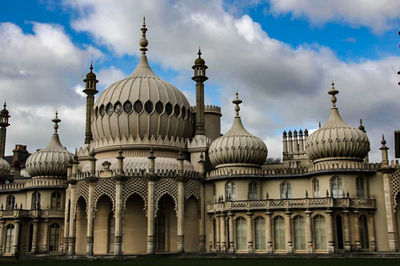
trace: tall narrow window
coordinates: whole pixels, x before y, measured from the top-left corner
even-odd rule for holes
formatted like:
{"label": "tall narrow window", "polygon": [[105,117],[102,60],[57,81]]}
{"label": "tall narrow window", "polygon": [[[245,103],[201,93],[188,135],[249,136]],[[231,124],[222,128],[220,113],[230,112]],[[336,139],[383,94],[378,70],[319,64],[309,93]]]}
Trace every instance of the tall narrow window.
{"label": "tall narrow window", "polygon": [[247,226],[246,219],[242,217],[240,217],[236,219],[236,249],[239,250],[246,250],[247,248]]}
{"label": "tall narrow window", "polygon": [[294,239],[294,245],[296,250],[305,250],[306,248],[305,233],[304,218],[301,216],[297,216],[293,219]]}
{"label": "tall narrow window", "polygon": [[369,249],[369,244],[368,227],[367,218],[365,215],[361,215],[359,218],[359,230],[361,246],[362,249]]}
{"label": "tall narrow window", "polygon": [[14,233],[14,225],[12,224],[8,224],[6,228],[6,236],[5,240],[4,253],[11,253],[13,249],[12,250],[13,245]]}
{"label": "tall narrow window", "polygon": [[362,177],[357,177],[356,180],[356,186],[357,198],[361,199],[365,198],[364,180]]}
{"label": "tall narrow window", "polygon": [[312,183],[313,187],[313,197],[317,198],[318,197],[320,196],[319,187],[319,183],[318,179],[313,179]]}
{"label": "tall narrow window", "polygon": [[35,210],[36,209],[40,209],[41,194],[37,191],[35,191],[32,195],[32,197],[31,208]]}
{"label": "tall narrow window", "polygon": [[282,199],[286,199],[291,198],[291,186],[289,182],[285,181],[286,182],[281,183],[280,187],[281,191],[281,197]]}
{"label": "tall narrow window", "polygon": [[282,216],[278,216],[274,218],[274,249],[277,250],[284,250],[286,249],[285,230],[285,221],[283,217]]}
{"label": "tall narrow window", "polygon": [[57,192],[53,192],[51,196],[51,209],[61,209],[61,197],[60,193],[56,191]]}
{"label": "tall narrow window", "polygon": [[332,178],[330,184],[331,182],[331,193],[332,197],[337,198],[342,198],[343,196],[343,188],[342,179],[336,176]]}
{"label": "tall narrow window", "polygon": [[257,200],[257,183],[255,182],[250,182],[248,186],[248,199],[251,200]]}
{"label": "tall narrow window", "polygon": [[58,251],[59,247],[60,229],[58,224],[51,224],[50,227],[50,232],[49,247],[49,251]]}
{"label": "tall narrow window", "polygon": [[342,249],[344,248],[343,237],[342,221],[342,217],[339,215],[337,215],[336,218],[336,227],[337,239],[337,243],[338,249]]}
{"label": "tall narrow window", "polygon": [[254,222],[255,232],[255,249],[258,250],[265,250],[266,246],[265,231],[265,220],[264,218],[259,216],[260,217],[255,218]]}
{"label": "tall narrow window", "polygon": [[217,238],[216,231],[216,221],[217,220],[213,219],[213,248],[216,249],[216,243],[217,239],[216,236]]}
{"label": "tall narrow window", "polygon": [[225,186],[225,197],[227,201],[232,201],[236,200],[236,187],[234,182],[227,182]]}
{"label": "tall narrow window", "polygon": [[6,210],[13,210],[15,207],[15,197],[13,195],[9,195],[7,196],[6,205]]}
{"label": "tall narrow window", "polygon": [[325,218],[321,215],[316,215],[313,220],[314,222],[314,239],[315,249],[318,250],[326,250],[326,242],[325,223]]}

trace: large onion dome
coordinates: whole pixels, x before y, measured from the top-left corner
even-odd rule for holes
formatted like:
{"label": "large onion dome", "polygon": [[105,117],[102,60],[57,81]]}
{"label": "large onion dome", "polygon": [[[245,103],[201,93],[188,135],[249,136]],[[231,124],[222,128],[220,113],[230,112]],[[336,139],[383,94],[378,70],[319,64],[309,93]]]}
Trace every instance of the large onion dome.
{"label": "large onion dome", "polygon": [[66,177],[68,163],[73,159],[73,155],[64,148],[61,144],[59,138],[58,131],[58,123],[61,121],[58,117],[56,112],[56,117],[52,121],[55,123],[54,128],[54,134],[53,134],[49,144],[45,148],[38,151],[29,156],[26,162],[26,169],[29,175],[37,178],[44,177],[48,178],[55,177]]}
{"label": "large onion dome", "polygon": [[242,166],[251,167],[260,167],[265,162],[268,152],[266,145],[262,140],[248,132],[243,125],[239,113],[240,109],[239,105],[242,101],[238,97],[238,93],[236,93],[236,99],[232,101],[236,105],[235,108],[236,114],[231,128],[226,134],[218,138],[211,143],[209,150],[209,157],[212,164],[217,168],[229,166],[234,166],[238,167]]}
{"label": "large onion dome", "polygon": [[10,176],[10,166],[9,164],[5,159],[1,158],[0,159],[0,179],[7,178]]}
{"label": "large onion dome", "polygon": [[112,146],[119,149],[120,145],[131,144],[146,139],[166,140],[187,138],[192,136],[192,121],[189,103],[184,94],[171,84],[161,79],[154,73],[149,65],[146,54],[148,42],[145,34],[147,29],[144,23],[142,30],[143,36],[140,42],[142,54],[138,65],[131,75],[126,78],[116,82],[101,93],[94,106],[94,113],[92,121],[92,130],[96,148],[104,148],[108,146]]}
{"label": "large onion dome", "polygon": [[358,128],[353,127],[344,122],[339,113],[336,103],[337,100],[335,95],[338,94],[338,90],[336,90],[332,82],[332,89],[328,92],[331,96],[332,107],[328,121],[322,127],[311,134],[308,138],[306,144],[306,151],[308,156],[314,163],[329,160],[345,160],[362,161],[367,155],[370,150],[370,143],[366,133]]}

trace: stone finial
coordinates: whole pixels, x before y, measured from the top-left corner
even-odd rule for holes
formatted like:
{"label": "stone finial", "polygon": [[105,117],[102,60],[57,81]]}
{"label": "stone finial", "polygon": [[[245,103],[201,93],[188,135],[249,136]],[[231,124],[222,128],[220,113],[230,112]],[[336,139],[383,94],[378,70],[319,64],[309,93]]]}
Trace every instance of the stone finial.
{"label": "stone finial", "polygon": [[305,129],[304,134],[305,137],[308,137],[308,129]]}
{"label": "stone finial", "polygon": [[287,136],[287,132],[285,131],[283,131],[283,137],[286,138]]}
{"label": "stone finial", "polygon": [[386,145],[387,142],[386,141],[384,137],[384,134],[382,134],[382,138],[381,143],[382,147],[381,145],[380,150],[388,150],[389,149]]}
{"label": "stone finial", "polygon": [[234,105],[235,103],[235,108],[234,109],[236,113],[236,116],[234,117],[239,118],[240,116],[240,106],[239,106],[242,102],[241,98],[240,100],[239,98],[239,94],[237,90],[236,92],[236,97],[232,102]]}
{"label": "stone finial", "polygon": [[365,133],[366,133],[365,127],[364,127],[362,119],[360,119],[360,122],[359,129]]}
{"label": "stone finial", "polygon": [[145,55],[147,50],[148,50],[147,48],[148,44],[148,40],[146,38],[146,34],[147,30],[145,22],[145,17],[143,17],[143,24],[141,29],[142,33],[142,37],[140,41],[140,46],[141,46],[140,50],[141,50],[143,55]]}
{"label": "stone finial", "polygon": [[332,108],[336,108],[336,104],[337,100],[336,95],[337,93],[338,95],[339,91],[335,89],[334,82],[333,80],[331,84],[332,86],[331,90],[329,90],[328,94],[332,95],[331,96]]}
{"label": "stone finial", "polygon": [[305,196],[307,199],[309,196],[308,191],[306,189]]}
{"label": "stone finial", "polygon": [[54,134],[58,134],[58,127],[59,129],[58,123],[62,122],[61,121],[58,117],[58,113],[56,110],[55,117],[56,118],[52,119],[52,121],[55,125],[54,126]]}

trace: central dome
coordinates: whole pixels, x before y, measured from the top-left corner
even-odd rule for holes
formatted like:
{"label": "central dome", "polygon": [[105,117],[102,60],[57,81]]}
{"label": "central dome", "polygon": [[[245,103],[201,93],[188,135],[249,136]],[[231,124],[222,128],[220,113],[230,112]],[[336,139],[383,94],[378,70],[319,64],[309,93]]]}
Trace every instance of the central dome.
{"label": "central dome", "polygon": [[154,73],[149,65],[146,54],[148,41],[145,39],[146,28],[144,24],[142,30],[143,36],[140,42],[142,54],[138,65],[130,76],[122,80],[116,82],[101,93],[94,106],[92,120],[93,140],[98,143],[97,147],[112,146],[153,138],[162,142],[167,140],[187,138],[192,136],[192,120],[189,103],[184,94],[171,84],[161,79]]}

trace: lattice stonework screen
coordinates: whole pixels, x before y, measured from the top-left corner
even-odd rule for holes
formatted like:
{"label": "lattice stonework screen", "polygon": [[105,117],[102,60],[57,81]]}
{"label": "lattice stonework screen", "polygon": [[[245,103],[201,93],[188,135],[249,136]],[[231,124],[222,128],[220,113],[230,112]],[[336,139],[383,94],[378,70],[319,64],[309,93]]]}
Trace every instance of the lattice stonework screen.
{"label": "lattice stonework screen", "polygon": [[148,192],[147,180],[143,178],[130,178],[130,179],[124,182],[123,193],[123,209],[125,210],[126,203],[129,197],[134,194],[138,194],[143,199],[144,203],[145,210],[147,210],[147,190]]}
{"label": "lattice stonework screen", "polygon": [[197,180],[189,179],[185,184],[184,190],[185,200],[189,198],[190,196],[194,196],[197,200],[200,200],[200,182]]}
{"label": "lattice stonework screen", "polygon": [[109,196],[112,202],[113,207],[113,211],[115,211],[115,180],[114,180],[110,178],[101,178],[96,182],[94,192],[94,207],[96,211],[97,209],[97,202],[99,198],[103,195],[105,195]]}
{"label": "lattice stonework screen", "polygon": [[397,198],[400,192],[400,169],[398,170],[397,170],[392,174],[391,183],[392,193],[392,197],[394,210],[396,213],[398,203],[397,200]]}
{"label": "lattice stonework screen", "polygon": [[79,181],[78,183],[77,181],[75,196],[75,205],[80,197],[83,197],[86,202],[86,205],[88,205],[88,183],[85,181]]}
{"label": "lattice stonework screen", "polygon": [[170,195],[173,199],[175,203],[175,212],[177,209],[177,200],[178,196],[177,187],[177,182],[175,179],[169,178],[161,178],[156,182],[155,187],[155,214],[157,214],[158,208],[158,203],[161,197],[166,194]]}

